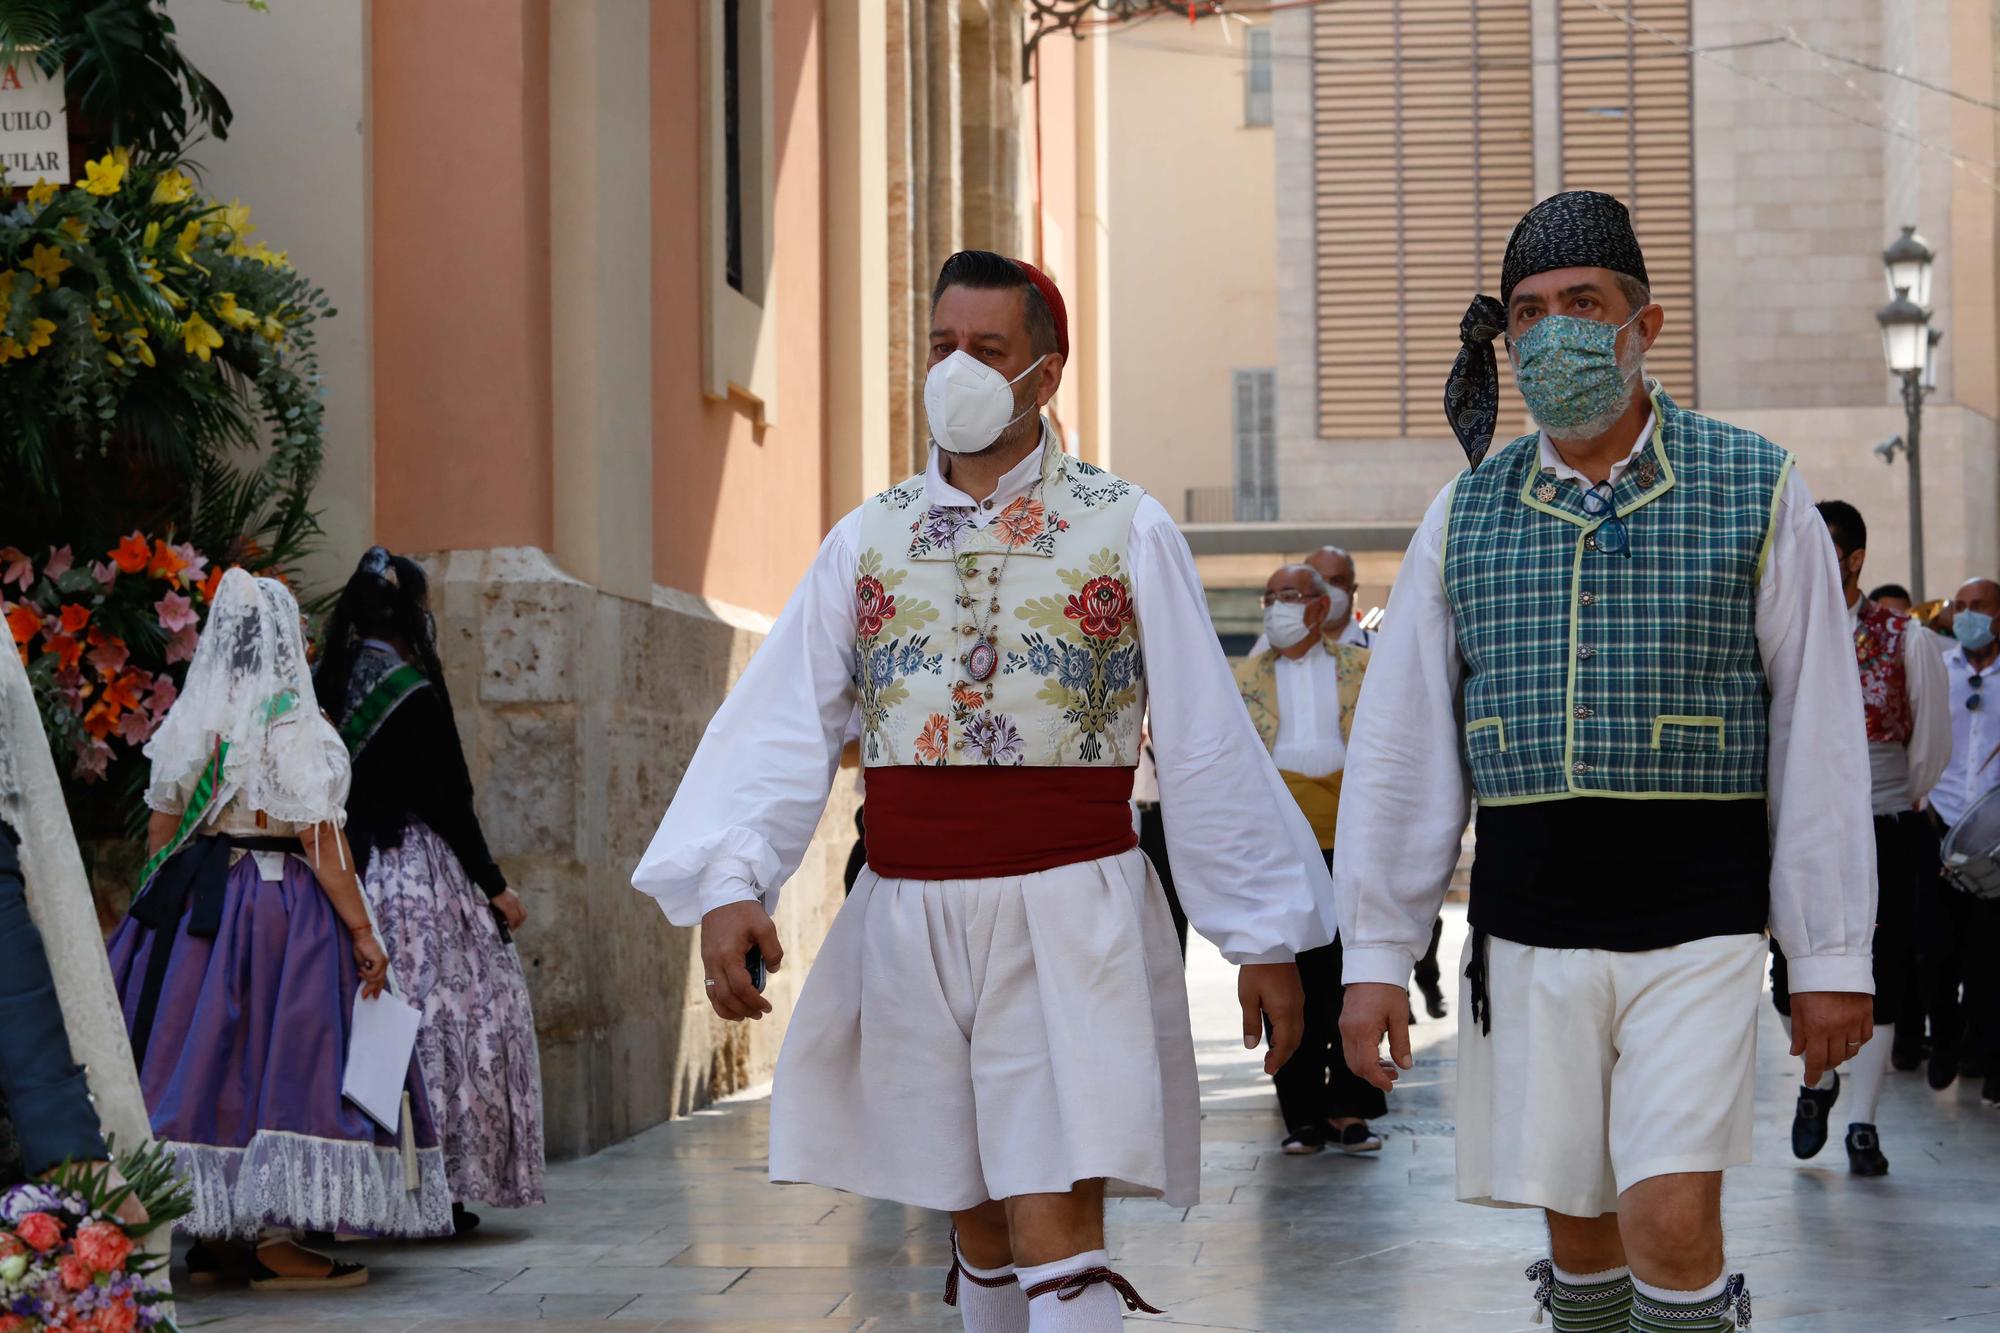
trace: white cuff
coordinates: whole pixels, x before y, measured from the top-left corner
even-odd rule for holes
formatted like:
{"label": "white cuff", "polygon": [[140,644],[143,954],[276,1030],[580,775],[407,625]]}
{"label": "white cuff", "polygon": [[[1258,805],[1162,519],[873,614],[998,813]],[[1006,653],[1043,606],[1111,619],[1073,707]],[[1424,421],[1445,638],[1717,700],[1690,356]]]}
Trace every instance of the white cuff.
{"label": "white cuff", "polygon": [[1872,956],[1867,955],[1822,955],[1800,958],[1787,958],[1789,986],[1793,994],[1812,992],[1846,992],[1872,995],[1875,991]]}
{"label": "white cuff", "polygon": [[751,879],[740,873],[724,872],[705,878],[698,891],[697,896],[703,916],[721,907],[741,902],[756,901],[763,904],[763,897]]}
{"label": "white cuff", "polygon": [[1257,954],[1244,954],[1224,952],[1225,961],[1237,966],[1252,965],[1264,965],[1293,963],[1297,960],[1294,951],[1283,947]]}
{"label": "white cuff", "polygon": [[1373,983],[1407,988],[1415,963],[1415,955],[1408,949],[1392,946],[1345,947],[1343,957],[1343,985]]}

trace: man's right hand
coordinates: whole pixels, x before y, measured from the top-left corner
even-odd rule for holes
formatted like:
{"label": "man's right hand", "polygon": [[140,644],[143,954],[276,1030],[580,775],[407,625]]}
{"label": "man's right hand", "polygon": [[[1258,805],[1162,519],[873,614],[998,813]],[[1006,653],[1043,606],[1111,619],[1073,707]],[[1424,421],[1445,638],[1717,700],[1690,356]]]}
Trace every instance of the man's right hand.
{"label": "man's right hand", "polygon": [[[1350,1070],[1361,1079],[1386,1092],[1392,1089],[1397,1077],[1396,1069],[1407,1070],[1413,1068],[1409,1038],[1409,1001],[1407,988],[1377,983],[1356,983],[1345,987],[1340,1025],[1344,1052]],[[1395,1069],[1385,1068],[1379,1055],[1383,1036],[1387,1035]]]}
{"label": "man's right hand", "polygon": [[728,904],[706,913],[701,922],[701,952],[707,997],[717,1013],[726,1020],[761,1019],[773,1006],[755,989],[745,961],[752,946],[758,948],[768,972],[778,972],[784,954],[773,921],[760,902],[752,900]]}

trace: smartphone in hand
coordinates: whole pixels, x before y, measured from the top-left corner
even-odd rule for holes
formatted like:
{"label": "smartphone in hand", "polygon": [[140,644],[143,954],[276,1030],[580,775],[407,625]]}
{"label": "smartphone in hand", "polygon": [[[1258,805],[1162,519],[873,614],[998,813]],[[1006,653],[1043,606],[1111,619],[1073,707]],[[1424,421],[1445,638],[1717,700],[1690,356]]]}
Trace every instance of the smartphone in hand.
{"label": "smartphone in hand", "polygon": [[765,989],[767,978],[767,970],[758,947],[753,945],[746,955],[745,962],[754,989],[761,994]]}

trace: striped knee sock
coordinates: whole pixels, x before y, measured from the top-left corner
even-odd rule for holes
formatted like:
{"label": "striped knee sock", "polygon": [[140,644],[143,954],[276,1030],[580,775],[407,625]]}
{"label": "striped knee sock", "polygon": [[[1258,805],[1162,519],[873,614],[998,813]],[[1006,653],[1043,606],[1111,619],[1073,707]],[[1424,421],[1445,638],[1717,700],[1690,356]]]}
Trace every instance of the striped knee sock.
{"label": "striped knee sock", "polygon": [[1696,1291],[1678,1291],[1656,1288],[1634,1278],[1630,1333],[1723,1333],[1749,1327],[1751,1319],[1750,1298],[1741,1273],[1718,1278],[1706,1288]]}
{"label": "striped knee sock", "polygon": [[1633,1293],[1629,1269],[1623,1267],[1585,1275],[1569,1274],[1544,1259],[1528,1270],[1528,1276],[1538,1282],[1536,1302],[1548,1316],[1555,1333],[1627,1333]]}

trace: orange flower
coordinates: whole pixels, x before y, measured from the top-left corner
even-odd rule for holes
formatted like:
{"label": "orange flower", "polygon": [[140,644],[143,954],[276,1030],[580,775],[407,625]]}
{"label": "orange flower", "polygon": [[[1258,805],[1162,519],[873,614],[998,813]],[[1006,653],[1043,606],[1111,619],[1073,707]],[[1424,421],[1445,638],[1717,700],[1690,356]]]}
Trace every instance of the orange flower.
{"label": "orange flower", "polygon": [[163,541],[155,539],[149,572],[152,577],[171,580],[178,578],[182,571],[188,568],[189,562]]}
{"label": "orange flower", "polygon": [[945,762],[948,743],[948,722],[944,714],[931,714],[915,743],[915,752],[920,763],[941,763]]}
{"label": "orange flower", "polygon": [[45,653],[56,655],[63,671],[70,671],[76,668],[83,654],[84,646],[82,641],[69,635],[57,634],[49,637],[44,646]]}
{"label": "orange flower", "polygon": [[123,539],[109,557],[119,570],[127,574],[136,574],[146,569],[152,558],[152,547],[143,534],[136,531]]}
{"label": "orange flower", "polygon": [[954,687],[952,695],[954,704],[963,709],[976,709],[985,707],[986,699],[982,688],[969,687]]}
{"label": "orange flower", "polygon": [[139,707],[150,680],[145,672],[133,669],[127,669],[105,685],[99,703],[113,705],[120,711]]}
{"label": "orange flower", "polygon": [[31,607],[23,604],[14,604],[7,609],[6,618],[16,643],[24,645],[33,640],[42,628],[42,616]]}
{"label": "orange flower", "polygon": [[1030,542],[1044,533],[1046,525],[1046,512],[1043,504],[1024,496],[1007,505],[994,524],[1000,534],[1008,539],[1010,545]]}
{"label": "orange flower", "polygon": [[100,697],[86,712],[84,726],[87,733],[97,740],[105,740],[117,729],[120,711]]}
{"label": "orange flower", "polygon": [[68,604],[61,607],[60,618],[61,633],[73,636],[80,633],[90,621],[91,615],[90,609],[78,604]]}
{"label": "orange flower", "polygon": [[225,571],[224,567],[219,565],[212,565],[200,588],[200,594],[203,602],[212,602],[218,585]]}

